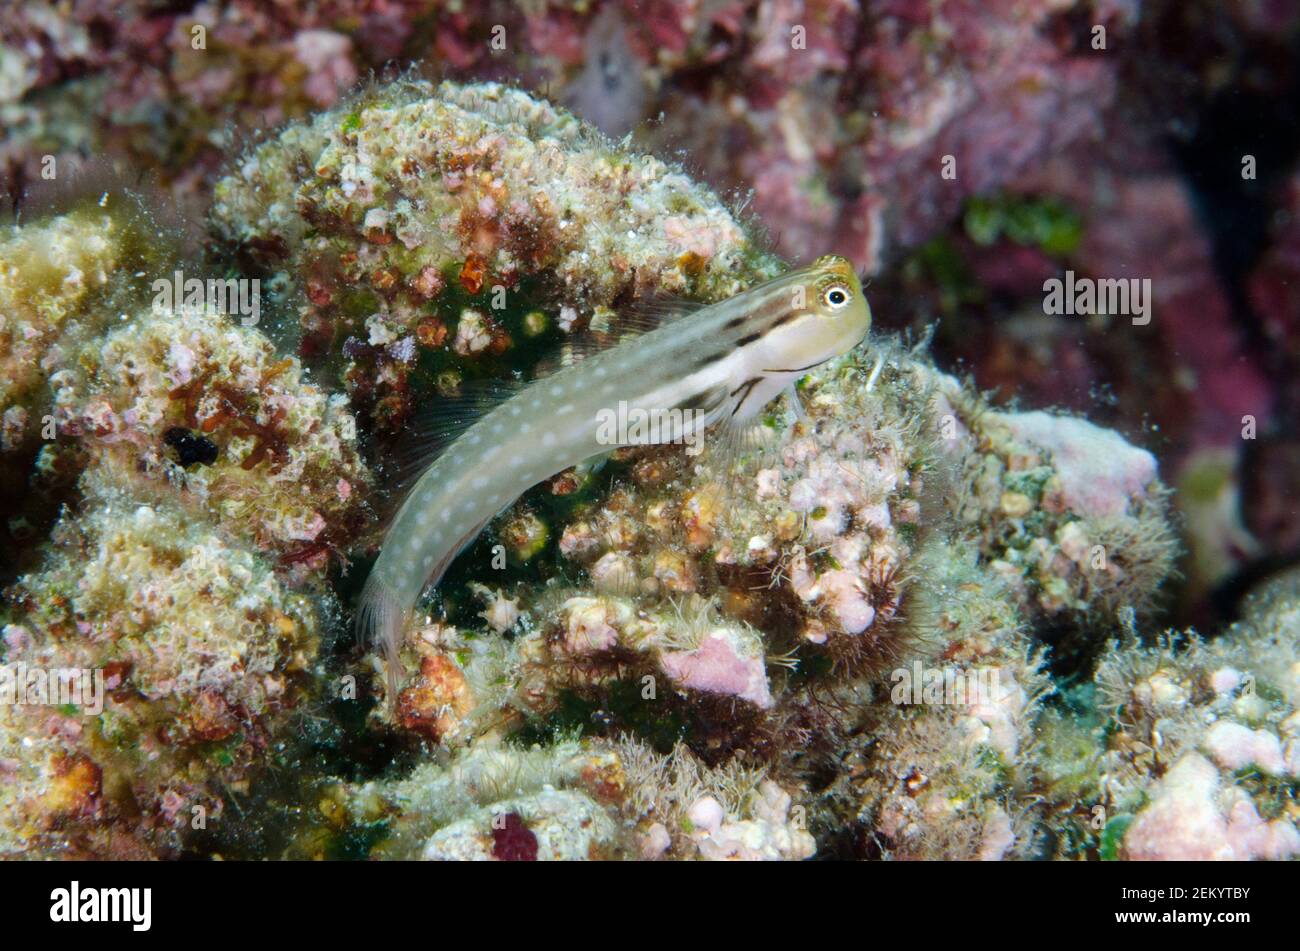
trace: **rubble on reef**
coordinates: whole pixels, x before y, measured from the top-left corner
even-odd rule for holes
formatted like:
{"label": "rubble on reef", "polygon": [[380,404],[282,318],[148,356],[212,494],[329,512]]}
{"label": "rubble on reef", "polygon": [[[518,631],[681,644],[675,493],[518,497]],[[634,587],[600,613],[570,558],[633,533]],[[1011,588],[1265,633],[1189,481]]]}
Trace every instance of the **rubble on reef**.
{"label": "rubble on reef", "polygon": [[322,828],[303,837],[304,850],[328,834],[329,825],[384,826],[386,831],[377,853],[386,858],[538,860],[635,858],[650,859],[801,859],[812,855],[814,843],[788,793],[764,775],[764,771],[733,765],[710,769],[679,745],[663,756],[636,740],[625,739],[614,742],[562,740],[529,750],[484,744],[458,754],[447,765],[426,764],[401,781],[340,785],[327,790],[321,804]]}
{"label": "rubble on reef", "polygon": [[[147,277],[171,266],[176,250],[149,244],[174,238],[129,191],[114,188],[73,203],[69,210],[6,229],[0,290],[5,302],[0,353],[11,366],[5,393],[10,430],[5,443],[7,488],[33,503],[8,520],[10,535],[50,500],[49,538],[28,540],[0,613],[0,654],[9,673],[0,729],[0,853],[50,856],[129,857],[179,855],[187,834],[221,821],[229,805],[286,746],[288,725],[320,694],[318,656],[322,632],[337,626],[338,601],[321,579],[354,542],[367,519],[372,480],[346,399],[304,381],[297,358],[281,356],[262,332],[225,313],[155,306]],[[85,677],[80,694],[51,678]]]}
{"label": "rubble on reef", "polygon": [[[1167,488],[1149,449],[1074,412],[1003,405],[937,365],[927,339],[879,330],[853,352],[811,372],[734,447],[630,447],[570,469],[531,490],[494,520],[408,622],[393,696],[376,657],[336,646],[368,566],[397,439],[430,412],[476,405],[476,384],[523,382],[645,326],[669,295],[711,303],[781,272],[786,265],[727,204],[680,167],[610,140],[556,104],[503,85],[398,79],[332,104],[357,46],[309,19],[278,39],[310,66],[292,90],[323,111],[249,144],[213,187],[203,268],[263,280],[271,304],[256,324],[231,313],[153,306],[137,274],[157,271],[122,218],[94,203],[8,228],[0,240],[0,349],[6,476],[51,493],[51,523],[24,544],[0,609],[3,664],[103,671],[104,712],[38,703],[0,704],[0,854],[109,857],[241,854],[239,829],[279,824],[276,856],[511,860],[644,859],[1293,857],[1300,849],[1293,792],[1300,767],[1297,586],[1286,576],[1257,592],[1241,622],[1216,637],[1161,635],[1154,626],[1178,552]],[[925,156],[952,138],[978,166],[980,128],[961,130],[969,99],[936,62],[912,90],[901,89],[871,147]],[[1043,115],[1061,104],[1038,81],[1060,51],[1039,34],[1046,11],[987,22],[962,48],[1004,66],[976,96],[997,98],[1008,81]],[[1079,91],[1101,65],[1071,62],[1063,119],[1029,153],[1077,138],[1095,117]],[[666,43],[661,72],[711,55],[689,30],[674,39],[658,14],[641,24]],[[848,69],[832,3],[809,36],[827,70]],[[804,106],[774,88],[753,122],[797,123]],[[819,211],[802,233],[871,217],[858,206]],[[873,28],[903,38],[906,63],[931,44],[887,16]],[[777,82],[774,53],[758,48],[750,67]],[[920,109],[948,133],[921,136],[911,116]],[[211,16],[264,23],[238,3]],[[905,64],[866,57],[867,68],[902,76]],[[33,65],[0,58],[0,66],[39,83]],[[1107,21],[1126,30],[1132,11],[1118,4]],[[825,157],[791,156],[808,175]],[[558,41],[544,56],[578,56]],[[768,181],[766,203],[790,192]],[[929,227],[902,219],[900,236]]]}
{"label": "rubble on reef", "polygon": [[1045,754],[1052,756],[1059,743],[1080,745],[1080,726],[1094,742],[1104,722],[1106,735],[1102,750],[1065,779],[1070,795],[1094,802],[1090,824],[1078,823],[1075,834],[1095,837],[1104,856],[1134,859],[1276,859],[1300,856],[1300,813],[1292,791],[1300,770],[1300,663],[1297,582],[1294,572],[1263,585],[1248,597],[1244,618],[1215,640],[1205,642],[1194,633],[1164,636],[1145,648],[1134,642],[1132,631],[1111,643],[1094,676],[1099,716],[1092,725],[1062,718],[1045,734]]}
{"label": "rubble on reef", "polygon": [[0,706],[0,853],[50,856],[117,857],[177,854],[187,830],[222,821],[232,792],[244,791],[271,748],[283,745],[289,712],[311,693],[322,611],[313,599],[291,590],[264,557],[226,538],[219,527],[174,505],[140,503],[110,487],[96,486],[85,515],[69,515],[57,525],[40,570],[25,576],[10,590],[2,636],[5,665],[36,669],[102,673],[102,712],[95,715],[76,701],[54,706],[52,694]]}
{"label": "rubble on reef", "polygon": [[[222,315],[150,312],[98,339],[50,377],[54,418],[60,433],[75,441],[73,452],[100,478],[147,493],[177,494],[190,505],[212,513],[228,529],[245,536],[259,550],[301,570],[318,570],[348,547],[361,531],[371,476],[359,454],[355,423],[343,396],[327,394],[303,380],[297,360],[279,356],[265,336]],[[38,468],[56,464],[38,457]],[[65,447],[54,446],[42,451],[57,454]]]}

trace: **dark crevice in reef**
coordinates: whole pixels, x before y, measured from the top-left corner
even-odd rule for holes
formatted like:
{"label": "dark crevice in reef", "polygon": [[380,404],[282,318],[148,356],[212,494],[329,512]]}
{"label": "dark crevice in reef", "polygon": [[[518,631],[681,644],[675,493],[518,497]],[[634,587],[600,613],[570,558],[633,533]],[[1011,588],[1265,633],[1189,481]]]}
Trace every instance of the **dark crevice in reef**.
{"label": "dark crevice in reef", "polygon": [[[1170,147],[1196,197],[1201,223],[1212,239],[1216,269],[1223,282],[1239,324],[1260,362],[1276,373],[1281,354],[1263,335],[1261,323],[1246,294],[1246,279],[1269,245],[1270,226],[1278,189],[1294,169],[1300,153],[1300,72],[1289,77],[1289,94],[1279,97],[1267,89],[1256,89],[1245,83],[1229,86],[1203,104],[1190,136],[1170,135]],[[1242,161],[1244,155],[1256,158],[1257,178],[1242,178]]]}
{"label": "dark crevice in reef", "polygon": [[[1287,183],[1297,172],[1300,144],[1300,37],[1251,33],[1228,6],[1167,0],[1145,7],[1136,51],[1127,59],[1135,122],[1163,130],[1163,143],[1190,192],[1200,226],[1210,243],[1215,275],[1225,295],[1247,361],[1267,375],[1273,395],[1271,427],[1262,423],[1258,439],[1244,442],[1238,461],[1241,515],[1250,531],[1262,526],[1269,535],[1269,517],[1283,517],[1258,500],[1272,497],[1286,477],[1278,471],[1300,471],[1300,446],[1294,436],[1300,417],[1300,387],[1294,354],[1271,338],[1250,294],[1249,282],[1277,238],[1273,232]],[[1172,620],[1210,631],[1240,614],[1240,599],[1256,583],[1300,561],[1300,549],[1265,538],[1263,554],[1244,560],[1238,570],[1209,593],[1200,605],[1185,605]],[[1255,178],[1242,176],[1245,156],[1254,158]]]}
{"label": "dark crevice in reef", "polygon": [[[1295,373],[1292,357],[1266,334],[1263,321],[1249,299],[1247,281],[1271,243],[1271,226],[1279,193],[1300,157],[1300,74],[1288,68],[1298,50],[1253,47],[1243,53],[1233,65],[1243,75],[1203,104],[1190,136],[1170,136],[1170,146],[1195,197],[1200,220],[1212,242],[1215,266],[1232,309],[1233,318],[1250,358],[1275,381],[1274,424],[1261,441],[1245,443],[1239,463],[1244,501],[1256,479],[1267,479],[1259,469],[1270,464],[1274,433],[1294,432],[1297,421]],[[1209,594],[1210,609],[1219,619],[1238,616],[1241,598],[1256,584],[1300,559],[1300,550],[1270,554],[1248,562]],[[1249,81],[1252,74],[1287,69],[1286,95]],[[1243,155],[1254,156],[1257,172],[1256,179],[1242,178]]]}
{"label": "dark crevice in reef", "polygon": [[[1245,35],[1225,10],[1175,0],[1150,6],[1144,13],[1139,50],[1130,56],[1130,82],[1136,97],[1134,118],[1164,128],[1164,142],[1194,198],[1200,224],[1212,244],[1215,269],[1231,305],[1234,318],[1252,358],[1279,380],[1289,371],[1284,353],[1264,336],[1262,322],[1248,299],[1246,281],[1270,245],[1270,229],[1282,186],[1295,171],[1300,155],[1300,72],[1295,65],[1300,55],[1300,38],[1288,45],[1271,38]],[[1255,178],[1243,177],[1243,157],[1255,158]],[[1275,408],[1285,410],[1285,400]]]}

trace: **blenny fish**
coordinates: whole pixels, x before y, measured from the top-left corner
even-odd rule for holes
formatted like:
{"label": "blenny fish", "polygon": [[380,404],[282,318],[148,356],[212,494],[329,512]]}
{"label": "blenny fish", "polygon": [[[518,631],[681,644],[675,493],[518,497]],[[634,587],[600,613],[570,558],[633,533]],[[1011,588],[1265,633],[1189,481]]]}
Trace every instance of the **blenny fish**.
{"label": "blenny fish", "polygon": [[[395,702],[401,639],[409,616],[425,588],[438,583],[455,557],[475,539],[487,523],[528,489],[567,468],[623,446],[688,441],[712,427],[738,428],[788,387],[796,406],[793,383],[809,370],[856,347],[870,328],[872,314],[852,265],[842,257],[828,256],[717,303],[702,307],[525,386],[463,431],[419,476],[388,527],[379,556],[363,589],[358,616],[359,632],[381,647],[387,660],[390,702]],[[616,405],[622,418],[638,414],[667,422],[621,435],[608,423]]]}

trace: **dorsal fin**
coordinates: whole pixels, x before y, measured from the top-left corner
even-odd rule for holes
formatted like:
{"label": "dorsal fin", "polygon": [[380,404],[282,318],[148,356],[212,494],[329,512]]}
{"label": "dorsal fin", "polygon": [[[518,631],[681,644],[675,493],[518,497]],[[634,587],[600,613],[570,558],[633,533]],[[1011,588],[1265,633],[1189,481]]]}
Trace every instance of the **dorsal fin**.
{"label": "dorsal fin", "polygon": [[412,486],[445,449],[478,420],[521,390],[527,384],[510,380],[479,380],[462,382],[457,393],[448,395],[432,393],[425,404],[417,408],[400,436],[379,450],[382,456],[377,463],[382,486],[377,529],[380,538],[385,533]]}
{"label": "dorsal fin", "polygon": [[620,309],[614,325],[622,332],[636,334],[647,333],[682,319],[708,305],[700,302],[665,293],[657,293],[637,300],[625,307]]}
{"label": "dorsal fin", "polygon": [[626,340],[643,335],[685,317],[707,305],[671,295],[657,294],[616,308],[607,315],[598,314],[592,318],[585,330],[565,340],[556,354],[540,360],[534,372],[534,379],[543,379],[555,372],[591,356],[616,347]]}
{"label": "dorsal fin", "polygon": [[623,338],[605,339],[605,335],[595,335],[588,333],[564,341],[555,353],[543,358],[534,366],[532,382],[543,380],[559,371],[575,364],[592,355],[610,349],[618,344]]}
{"label": "dorsal fin", "polygon": [[414,464],[430,464],[444,445],[453,441],[483,416],[520,391],[526,385],[523,381],[485,379],[462,382],[456,393],[431,395],[429,401],[416,409],[390,459],[399,468]]}

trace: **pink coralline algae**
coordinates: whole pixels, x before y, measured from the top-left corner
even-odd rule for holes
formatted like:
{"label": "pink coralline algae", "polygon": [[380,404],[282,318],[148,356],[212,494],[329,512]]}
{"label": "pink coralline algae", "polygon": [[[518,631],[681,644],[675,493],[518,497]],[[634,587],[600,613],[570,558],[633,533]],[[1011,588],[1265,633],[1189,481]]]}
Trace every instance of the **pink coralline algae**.
{"label": "pink coralline algae", "polygon": [[[179,177],[174,186],[190,194],[200,186],[194,167],[212,169],[219,157],[212,134],[226,122],[256,130],[333,103],[368,66],[419,59],[467,77],[496,77],[504,65],[555,90],[558,97],[619,135],[662,113],[666,120],[648,136],[665,148],[686,148],[709,176],[729,185],[755,188],[755,206],[786,253],[810,257],[834,248],[874,272],[896,245],[909,245],[936,231],[966,196],[1010,183],[1048,153],[1099,135],[1115,93],[1118,58],[1069,29],[1070,17],[1090,16],[1109,30],[1109,50],[1130,42],[1137,6],[1128,2],[976,3],[966,0],[864,7],[853,0],[704,4],[694,0],[608,0],[578,12],[557,6],[492,11],[506,39],[504,48],[490,46],[477,16],[428,0],[409,5],[357,0],[270,11],[251,0],[161,14],[140,0],[108,13],[102,0],[78,0],[64,19],[42,15],[40,3],[7,11],[2,22],[21,92],[43,89],[73,72],[98,77],[113,108],[87,130],[81,123],[40,129],[41,115],[24,107],[14,118],[14,135],[48,135],[72,148],[75,135],[115,142],[148,141],[137,133],[157,111],[169,115],[175,147],[136,156]],[[0,154],[36,174],[18,139]],[[936,174],[948,156],[957,163],[954,176]],[[195,49],[194,28],[205,29],[205,48]],[[92,27],[109,35],[92,42]],[[433,28],[415,28],[423,15]]]}
{"label": "pink coralline algae", "polygon": [[[756,210],[780,237],[781,249],[803,256],[834,246],[871,272],[879,269],[895,247],[924,240],[958,210],[963,197],[1007,185],[1052,152],[1098,135],[1115,94],[1115,59],[1094,52],[1060,26],[1072,9],[1082,14],[1089,4],[883,4],[864,10],[854,3],[832,0],[810,4],[764,3],[759,16],[748,20],[725,13],[686,18],[681,39],[659,55],[659,61],[701,67],[721,47],[722,55],[751,41],[750,51],[703,101],[673,97],[665,140],[687,145],[719,180],[754,186]],[[1132,29],[1136,12],[1124,3],[1099,11],[1116,44]],[[707,130],[725,115],[731,127],[725,150]],[[642,29],[651,31],[658,21],[653,16]]]}
{"label": "pink coralline algae", "polygon": [[1221,788],[1217,770],[1203,757],[1191,752],[1173,765],[1156,790],[1154,801],[1136,819],[1124,838],[1125,857],[1136,860],[1223,860],[1284,859],[1300,855],[1300,834],[1292,823],[1281,820],[1265,822],[1248,799],[1233,797],[1232,790]]}
{"label": "pink coralline algae", "polygon": [[984,423],[986,427],[1005,425],[1014,439],[1048,452],[1059,479],[1064,505],[1078,514],[1095,518],[1128,514],[1133,499],[1143,497],[1156,478],[1156,462],[1151,453],[1133,446],[1116,433],[1077,418],[1054,416],[1041,411],[998,415]]}
{"label": "pink coralline algae", "polygon": [[332,105],[339,95],[340,90],[350,87],[357,80],[357,72],[351,58],[352,44],[347,36],[327,30],[304,30],[292,37],[294,57],[308,70],[308,76],[303,87],[305,93],[315,105],[322,107]]}
{"label": "pink coralline algae", "polygon": [[673,680],[690,689],[733,695],[750,702],[761,708],[770,707],[773,703],[762,658],[741,656],[734,641],[720,631],[707,636],[698,648],[692,651],[666,653],[661,661],[665,671]]}
{"label": "pink coralline algae", "polygon": [[[61,156],[73,152],[85,137],[126,147],[142,165],[165,171],[179,193],[192,196],[205,170],[212,171],[222,159],[218,138],[230,122],[251,129],[272,125],[313,108],[330,105],[358,79],[366,63],[353,38],[336,28],[347,21],[363,40],[391,9],[387,3],[339,1],[296,10],[282,4],[273,8],[248,0],[219,4],[200,4],[183,12],[163,11],[142,0],[120,3],[101,0],[80,0],[58,6],[41,2],[0,8],[0,61],[19,78],[6,119],[6,141],[0,141],[0,170],[22,168],[35,177],[20,144],[28,136],[42,140],[45,150]],[[22,94],[61,84],[72,98],[89,94],[106,104],[96,117],[81,115],[76,122],[47,124],[40,112],[21,103]],[[142,134],[164,115],[170,127],[167,137]],[[0,106],[11,101],[7,89]]]}

